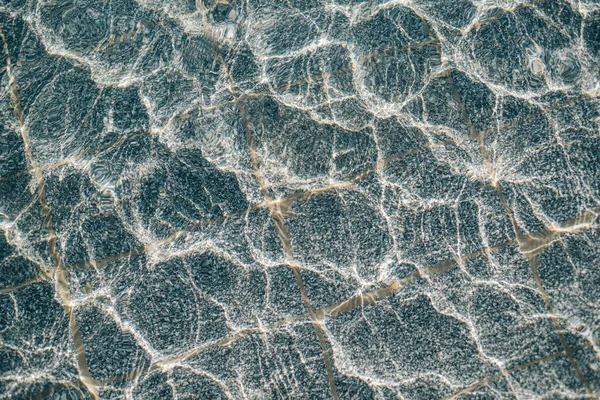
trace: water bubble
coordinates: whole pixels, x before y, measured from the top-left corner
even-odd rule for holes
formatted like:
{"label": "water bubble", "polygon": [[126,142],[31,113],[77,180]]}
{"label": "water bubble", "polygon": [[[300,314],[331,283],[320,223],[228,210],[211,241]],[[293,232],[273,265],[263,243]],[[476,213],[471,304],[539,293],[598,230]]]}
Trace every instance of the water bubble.
{"label": "water bubble", "polygon": [[110,190],[105,190],[100,194],[99,201],[99,208],[101,212],[108,213],[114,211],[114,200],[115,202],[114,193]]}
{"label": "water bubble", "polygon": [[532,72],[535,76],[543,76],[545,72],[545,64],[539,58],[535,58],[530,60],[530,68]]}
{"label": "water bubble", "polygon": [[565,83],[570,83],[575,82],[580,79],[581,72],[581,68],[579,63],[577,59],[571,58],[564,58],[558,67],[558,74]]}
{"label": "water bubble", "polygon": [[545,52],[544,57],[544,61],[551,72],[553,78],[568,84],[576,82],[581,78],[581,67],[579,61],[571,55],[565,55],[563,56],[555,52]]}
{"label": "water bubble", "polygon": [[90,177],[93,182],[101,187],[110,188],[114,187],[116,182],[116,178],[113,171],[114,167],[110,161],[106,160],[100,160],[93,164],[90,168]]}
{"label": "water bubble", "polygon": [[525,54],[529,57],[539,57],[543,52],[539,45],[538,45],[534,42],[531,40],[526,38],[522,38],[519,43],[523,47]]}

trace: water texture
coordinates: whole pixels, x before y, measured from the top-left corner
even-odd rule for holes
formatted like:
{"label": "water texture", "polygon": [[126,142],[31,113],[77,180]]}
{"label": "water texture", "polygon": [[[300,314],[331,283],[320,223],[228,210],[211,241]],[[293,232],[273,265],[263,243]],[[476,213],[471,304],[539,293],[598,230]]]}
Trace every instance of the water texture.
{"label": "water texture", "polygon": [[600,395],[600,3],[596,0],[17,0],[0,0],[0,321],[0,399],[598,399]]}

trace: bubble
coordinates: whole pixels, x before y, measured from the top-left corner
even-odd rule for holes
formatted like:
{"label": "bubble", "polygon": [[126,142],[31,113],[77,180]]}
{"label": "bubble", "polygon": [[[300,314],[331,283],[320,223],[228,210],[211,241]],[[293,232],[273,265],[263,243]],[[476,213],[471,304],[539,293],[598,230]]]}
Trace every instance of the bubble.
{"label": "bubble", "polygon": [[530,39],[526,38],[522,38],[519,43],[523,48],[526,55],[530,58],[535,57],[533,58],[538,58],[542,53],[543,52],[541,48],[535,43]]}
{"label": "bubble", "polygon": [[540,59],[536,58],[530,60],[530,68],[533,74],[537,76],[543,76],[545,72],[545,65]]}
{"label": "bubble", "polygon": [[111,161],[106,160],[102,160],[93,164],[90,168],[90,177],[93,182],[98,185],[105,188],[113,188],[116,183],[116,178],[113,172],[114,167]]}
{"label": "bubble", "polygon": [[581,67],[579,61],[571,55],[561,55],[555,52],[546,52],[544,55],[544,61],[551,72],[553,78],[561,81],[564,83],[569,84],[577,82],[581,77]]}
{"label": "bubble", "polygon": [[114,204],[115,200],[113,191],[111,190],[105,190],[100,194],[99,201],[99,208],[101,212],[105,213],[109,213],[114,211]]}
{"label": "bubble", "polygon": [[228,16],[229,20],[235,20],[235,19],[237,15],[236,10],[233,8],[232,8],[229,13]]}
{"label": "bubble", "polygon": [[579,63],[577,59],[571,58],[566,58],[559,63],[558,70],[558,74],[565,83],[571,83],[575,82],[579,80],[581,75],[581,68]]}

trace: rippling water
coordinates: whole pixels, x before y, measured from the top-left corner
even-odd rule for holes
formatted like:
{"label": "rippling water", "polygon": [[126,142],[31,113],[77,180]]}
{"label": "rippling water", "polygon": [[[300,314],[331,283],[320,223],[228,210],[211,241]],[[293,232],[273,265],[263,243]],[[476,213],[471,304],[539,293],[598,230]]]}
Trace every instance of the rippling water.
{"label": "rippling water", "polygon": [[0,80],[0,399],[588,399],[600,397],[600,233],[597,216],[600,211],[600,5],[596,1],[370,0],[88,0],[5,0],[0,2],[0,36],[4,58]]}

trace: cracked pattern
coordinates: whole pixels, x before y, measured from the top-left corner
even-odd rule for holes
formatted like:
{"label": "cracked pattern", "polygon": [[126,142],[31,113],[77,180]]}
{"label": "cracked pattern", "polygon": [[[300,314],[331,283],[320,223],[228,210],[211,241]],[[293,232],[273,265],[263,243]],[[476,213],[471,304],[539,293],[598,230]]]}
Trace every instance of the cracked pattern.
{"label": "cracked pattern", "polygon": [[302,0],[122,0],[90,1],[0,0],[0,37],[4,63],[0,70],[0,399],[596,399],[600,394],[600,100],[600,5],[594,0]]}

